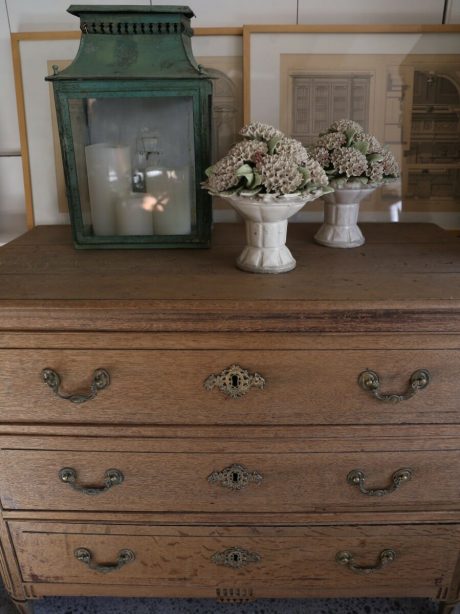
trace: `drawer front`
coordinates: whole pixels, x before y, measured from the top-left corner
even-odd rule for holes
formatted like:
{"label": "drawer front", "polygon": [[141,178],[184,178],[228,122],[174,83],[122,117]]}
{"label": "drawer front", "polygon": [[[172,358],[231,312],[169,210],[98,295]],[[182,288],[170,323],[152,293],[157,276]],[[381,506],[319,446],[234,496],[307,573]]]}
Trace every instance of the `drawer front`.
{"label": "drawer front", "polygon": [[458,469],[460,462],[460,451],[416,451],[332,453],[228,453],[224,454],[194,453],[102,452],[50,450],[1,450],[0,455],[0,490],[3,509],[48,510],[179,512],[285,512],[362,511],[447,509],[458,506]]}
{"label": "drawer front", "polygon": [[[460,532],[459,525],[443,526],[432,525],[373,527],[344,526],[340,527],[293,528],[158,527],[9,521],[9,525],[24,582],[58,582],[86,584],[155,585],[170,587],[173,595],[175,585],[188,586],[192,595],[197,586],[211,597],[219,587],[244,585],[252,588],[255,596],[282,596],[288,594],[309,594],[334,590],[336,594],[370,595],[383,593],[387,596],[415,595],[435,597],[450,581],[458,555],[457,542]],[[374,573],[359,573],[364,568],[373,568]]]}
{"label": "drawer front", "polygon": [[[20,422],[25,421],[41,422],[195,424],[314,424],[458,422],[458,401],[460,392],[460,352],[455,350],[399,351],[374,350],[276,351],[215,350],[166,351],[4,350],[0,352],[0,404],[2,421]],[[357,381],[361,373],[369,369],[378,375],[380,386],[375,392],[400,395],[411,393],[411,375],[421,369],[429,370],[431,382],[408,399],[395,403],[378,400],[370,390],[364,390]],[[81,401],[83,396],[94,396],[90,401],[76,403],[59,397],[42,379],[42,371],[45,367],[54,370],[61,378],[59,393]],[[111,383],[101,391],[93,381],[94,373],[100,368],[107,369]],[[249,372],[226,372],[234,364]]]}

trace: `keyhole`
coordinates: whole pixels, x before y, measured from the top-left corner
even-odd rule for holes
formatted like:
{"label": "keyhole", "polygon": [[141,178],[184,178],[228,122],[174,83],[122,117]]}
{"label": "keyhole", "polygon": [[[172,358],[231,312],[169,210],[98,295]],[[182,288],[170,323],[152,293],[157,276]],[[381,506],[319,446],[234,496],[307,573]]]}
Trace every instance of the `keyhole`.
{"label": "keyhole", "polygon": [[239,473],[235,472],[233,472],[232,475],[232,480],[234,483],[238,483],[240,479],[240,477]]}
{"label": "keyhole", "polygon": [[238,375],[232,375],[231,380],[233,389],[234,388],[238,388],[239,386],[239,379]]}
{"label": "keyhole", "polygon": [[240,557],[239,553],[233,553],[232,556],[233,561],[236,563],[238,563],[240,561]]}

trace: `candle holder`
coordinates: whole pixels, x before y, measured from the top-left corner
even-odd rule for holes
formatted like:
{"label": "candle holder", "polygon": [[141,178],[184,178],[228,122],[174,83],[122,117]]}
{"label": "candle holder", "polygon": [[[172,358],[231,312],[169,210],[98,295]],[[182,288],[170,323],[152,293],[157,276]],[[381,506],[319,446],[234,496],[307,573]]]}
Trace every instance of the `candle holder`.
{"label": "candle holder", "polygon": [[78,54],[70,66],[47,77],[53,84],[70,216],[75,246],[80,248],[208,247],[211,235],[211,197],[200,189],[200,181],[210,162],[211,80],[203,68],[196,63],[191,50],[191,10],[184,6],[78,6],[69,7],[68,12],[80,18],[81,42]]}

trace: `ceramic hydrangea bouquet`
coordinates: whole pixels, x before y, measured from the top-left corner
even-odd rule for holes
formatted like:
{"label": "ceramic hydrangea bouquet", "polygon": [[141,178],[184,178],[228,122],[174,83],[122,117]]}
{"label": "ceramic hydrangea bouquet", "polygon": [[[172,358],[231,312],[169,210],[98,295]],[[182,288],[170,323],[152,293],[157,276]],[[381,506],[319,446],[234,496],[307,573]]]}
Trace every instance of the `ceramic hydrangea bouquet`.
{"label": "ceramic hydrangea bouquet", "polygon": [[385,183],[396,181],[400,175],[399,166],[392,152],[386,149],[373,135],[366,133],[358,123],[347,119],[334,121],[326,133],[321,133],[316,141],[309,149],[310,154],[319,163],[326,173],[330,183],[335,189],[334,193],[325,199],[325,222],[315,236],[317,242],[332,247],[355,247],[363,244],[365,240],[357,224],[360,201],[378,187]]}
{"label": "ceramic hydrangea bouquet", "polygon": [[313,158],[299,141],[286,136],[279,130],[269,125],[260,123],[250,123],[239,132],[245,138],[233,146],[225,156],[206,171],[208,179],[204,186],[213,194],[223,196],[250,196],[269,194],[277,197],[289,194],[315,195],[317,197],[328,191],[328,178],[320,163]]}
{"label": "ceramic hydrangea bouquet", "polygon": [[399,176],[399,166],[392,153],[381,145],[375,136],[366,133],[358,123],[351,120],[343,119],[332,123],[327,132],[321,134],[317,140],[309,149],[310,153],[326,172],[332,185],[338,188],[343,188],[347,184],[377,186],[383,183],[396,180]]}
{"label": "ceramic hydrangea bouquet", "polygon": [[295,267],[295,261],[286,245],[287,220],[307,203],[331,191],[326,173],[319,162],[314,159],[300,142],[284,135],[281,131],[269,125],[261,123],[251,123],[240,130],[243,140],[235,144],[224,157],[206,171],[207,179],[202,186],[212,194],[225,198],[245,219],[247,231],[246,235],[248,243],[237,260],[237,267],[250,272],[277,273],[289,271]]}

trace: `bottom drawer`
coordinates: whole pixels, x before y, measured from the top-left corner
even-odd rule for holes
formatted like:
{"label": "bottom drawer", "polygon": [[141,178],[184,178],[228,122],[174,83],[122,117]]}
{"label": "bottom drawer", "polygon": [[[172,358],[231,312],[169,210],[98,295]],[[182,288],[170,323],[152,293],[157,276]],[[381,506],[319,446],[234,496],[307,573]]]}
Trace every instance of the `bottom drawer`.
{"label": "bottom drawer", "polygon": [[247,587],[256,597],[311,596],[421,596],[439,598],[449,586],[458,555],[460,525],[292,527],[206,527],[117,525],[10,521],[9,525],[24,581],[32,583],[60,583],[86,585],[150,586],[154,596],[156,586],[160,595],[214,596],[227,587]]}

